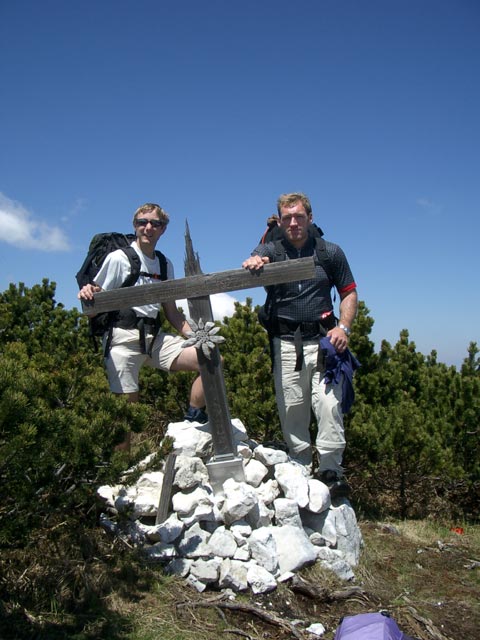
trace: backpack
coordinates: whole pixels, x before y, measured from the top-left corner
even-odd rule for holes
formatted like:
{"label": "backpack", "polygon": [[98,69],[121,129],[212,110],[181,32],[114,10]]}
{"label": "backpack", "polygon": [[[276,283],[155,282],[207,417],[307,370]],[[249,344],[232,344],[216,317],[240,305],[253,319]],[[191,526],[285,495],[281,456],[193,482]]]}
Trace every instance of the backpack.
{"label": "backpack", "polygon": [[[118,249],[122,249],[128,258],[130,263],[131,271],[121,286],[122,288],[132,286],[136,283],[140,275],[152,275],[141,271],[141,263],[140,258],[135,250],[131,245],[136,236],[132,234],[124,234],[116,232],[96,234],[91,240],[86,258],[75,277],[80,289],[87,284],[92,284],[107,255]],[[96,348],[96,337],[102,336],[124,315],[131,313],[130,309],[125,311],[102,312],[89,319],[90,333]],[[160,263],[160,280],[167,280],[167,259],[160,251],[155,251]]]}
{"label": "backpack", "polygon": [[415,640],[400,631],[395,621],[387,613],[368,613],[351,616],[345,616],[342,620],[335,633],[334,640]]}
{"label": "backpack", "polygon": [[[260,244],[265,244],[269,242],[273,242],[275,246],[275,253],[273,261],[278,262],[286,259],[286,251],[282,241],[284,237],[283,232],[278,224],[279,220],[278,216],[274,215],[267,218],[267,227],[260,240]],[[326,246],[322,229],[312,222],[309,229],[310,236],[314,238],[317,263],[324,268],[330,280],[331,286],[333,286],[333,279],[332,266],[326,252]],[[258,316],[260,324],[270,333],[272,326],[272,315],[274,291],[274,284],[266,288],[267,292],[267,297],[265,303],[258,309]]]}

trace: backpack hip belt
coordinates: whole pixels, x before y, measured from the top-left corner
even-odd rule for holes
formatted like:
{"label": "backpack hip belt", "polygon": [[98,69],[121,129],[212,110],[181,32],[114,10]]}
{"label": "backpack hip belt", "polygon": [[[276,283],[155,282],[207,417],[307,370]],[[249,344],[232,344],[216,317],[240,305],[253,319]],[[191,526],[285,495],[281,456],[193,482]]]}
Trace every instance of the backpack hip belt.
{"label": "backpack hip belt", "polygon": [[[117,319],[113,321],[109,328],[104,350],[104,358],[108,357],[112,340],[114,328],[131,329],[138,329],[139,333],[139,340],[141,353],[147,354],[151,356],[154,341],[160,330],[160,313],[154,318],[143,316],[137,316],[132,308],[121,313]],[[149,348],[146,347],[146,336],[151,334],[152,338]]]}
{"label": "backpack hip belt", "polygon": [[[303,353],[303,342],[307,340],[314,340],[319,341],[321,337],[326,336],[329,329],[335,326],[335,318],[332,313],[322,321],[308,322],[293,322],[279,317],[276,321],[273,336],[285,340],[294,342],[296,357],[295,371],[301,371],[304,358]],[[317,365],[320,371],[322,369],[321,353],[319,349],[319,354]]]}
{"label": "backpack hip belt", "polygon": [[282,318],[278,318],[275,323],[275,327],[273,333],[274,336],[283,338],[287,340],[293,340],[295,333],[299,330],[303,340],[310,340],[315,339],[321,336],[325,336],[329,330],[335,326],[335,319],[332,313],[324,321],[304,322],[298,322],[287,320]]}
{"label": "backpack hip belt", "polygon": [[157,318],[142,316],[137,316],[133,309],[129,309],[124,311],[119,312],[116,318],[112,322],[112,326],[124,329],[137,329],[141,323],[144,327],[146,333],[153,333],[157,324]]}

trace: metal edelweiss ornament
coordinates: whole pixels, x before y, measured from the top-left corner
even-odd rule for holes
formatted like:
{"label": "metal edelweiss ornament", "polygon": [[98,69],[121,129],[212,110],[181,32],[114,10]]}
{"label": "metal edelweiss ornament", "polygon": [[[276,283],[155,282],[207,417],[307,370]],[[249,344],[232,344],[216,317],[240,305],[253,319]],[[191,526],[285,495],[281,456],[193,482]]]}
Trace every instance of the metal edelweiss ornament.
{"label": "metal edelweiss ornament", "polygon": [[225,342],[225,337],[216,335],[220,329],[214,322],[208,322],[204,323],[200,317],[198,324],[191,320],[189,322],[193,330],[185,334],[190,337],[181,345],[185,348],[191,346],[202,350],[203,354],[209,359],[211,359],[211,353],[215,346],[221,343]]}

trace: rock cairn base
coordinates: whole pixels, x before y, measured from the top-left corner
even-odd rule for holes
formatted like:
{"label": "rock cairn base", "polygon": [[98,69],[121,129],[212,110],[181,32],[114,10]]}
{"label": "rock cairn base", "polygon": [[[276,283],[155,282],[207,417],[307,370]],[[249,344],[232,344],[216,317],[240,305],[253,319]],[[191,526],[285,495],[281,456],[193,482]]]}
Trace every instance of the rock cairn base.
{"label": "rock cairn base", "polygon": [[[230,589],[236,592],[251,589],[255,594],[274,590],[278,583],[287,580],[303,567],[319,562],[345,580],[354,579],[353,569],[358,563],[362,541],[355,514],[348,500],[344,498],[332,505],[327,485],[309,476],[303,466],[290,459],[284,451],[264,446],[248,439],[245,427],[237,418],[232,423],[238,454],[242,459],[245,473],[245,483],[230,478],[223,484],[223,495],[214,495],[209,479],[206,464],[212,456],[212,440],[208,426],[187,422],[171,423],[166,434],[174,440],[173,450],[176,455],[170,514],[162,524],[155,524],[164,475],[163,471],[145,471],[134,485],[123,484],[99,487],[98,495],[105,507],[99,521],[107,531],[121,537],[142,550],[148,560],[163,563],[168,572],[181,576],[201,592],[209,587],[217,589]],[[153,456],[149,456],[138,466],[145,469]]]}

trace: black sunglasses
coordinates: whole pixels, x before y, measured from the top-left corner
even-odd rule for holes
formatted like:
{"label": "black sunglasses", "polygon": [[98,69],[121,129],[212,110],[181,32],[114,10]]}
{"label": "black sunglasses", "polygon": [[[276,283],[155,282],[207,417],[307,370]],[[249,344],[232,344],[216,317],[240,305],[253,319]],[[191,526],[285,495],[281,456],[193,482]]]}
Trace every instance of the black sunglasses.
{"label": "black sunglasses", "polygon": [[135,221],[135,226],[142,227],[146,226],[150,223],[154,228],[159,228],[164,226],[164,224],[161,220],[153,219],[137,218]]}

